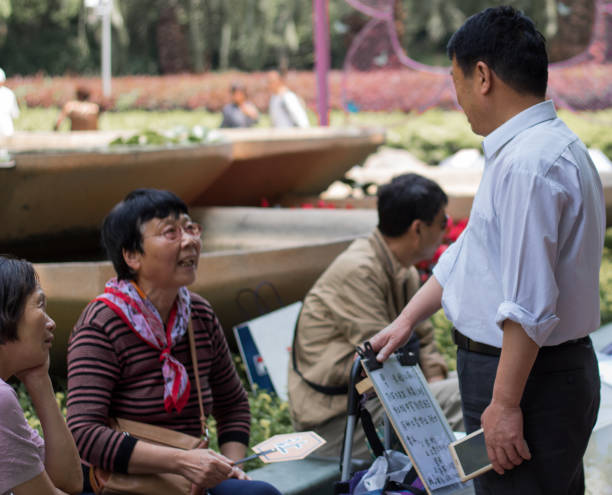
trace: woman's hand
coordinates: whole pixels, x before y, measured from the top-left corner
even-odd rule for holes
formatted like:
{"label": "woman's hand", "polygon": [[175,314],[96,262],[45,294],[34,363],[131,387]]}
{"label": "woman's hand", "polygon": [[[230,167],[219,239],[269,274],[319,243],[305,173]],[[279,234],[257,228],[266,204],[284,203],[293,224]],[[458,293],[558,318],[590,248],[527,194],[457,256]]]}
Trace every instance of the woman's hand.
{"label": "woman's hand", "polygon": [[48,354],[45,362],[35,367],[26,369],[16,373],[16,377],[24,384],[30,395],[32,395],[41,384],[46,386],[51,384],[49,374],[50,358]]}
{"label": "woman's hand", "polygon": [[232,472],[231,473],[230,478],[235,478],[241,480],[249,480],[251,479],[241,468],[237,466],[233,466]]}
{"label": "woman's hand", "polygon": [[197,488],[211,488],[231,477],[234,469],[229,459],[224,456],[209,449],[194,449],[186,451],[182,451],[180,455],[181,474],[192,482]]}

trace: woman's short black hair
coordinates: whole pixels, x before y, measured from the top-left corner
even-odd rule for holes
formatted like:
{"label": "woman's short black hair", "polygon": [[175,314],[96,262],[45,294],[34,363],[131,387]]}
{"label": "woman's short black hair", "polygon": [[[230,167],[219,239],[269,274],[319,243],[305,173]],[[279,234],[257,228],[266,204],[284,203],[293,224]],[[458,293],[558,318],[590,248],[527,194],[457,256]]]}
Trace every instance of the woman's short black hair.
{"label": "woman's short black hair", "polygon": [[172,192],[163,190],[151,189],[138,189],[129,193],[124,199],[113,208],[103,221],[102,230],[102,243],[108,257],[112,262],[119,279],[129,280],[134,279],[135,275],[125,262],[123,255],[123,250],[130,252],[142,252],[142,235],[141,228],[143,224],[154,218],[162,219],[171,215],[177,217],[188,212],[186,204]]}
{"label": "woman's short black hair", "polygon": [[379,222],[377,227],[383,235],[390,237],[398,237],[404,234],[410,227],[413,221],[419,219],[430,225],[438,213],[448,202],[447,196],[437,183],[420,175],[410,173],[395,177],[391,182],[379,188],[377,205]]}
{"label": "woman's short black hair", "polygon": [[509,6],[502,6],[486,9],[470,17],[453,35],[447,44],[447,53],[450,59],[455,57],[458,65],[466,76],[471,76],[477,61],[483,61],[507,84],[516,91],[529,93],[539,97],[545,97],[548,78],[548,60],[545,37],[536,29],[534,22],[522,13]]}
{"label": "woman's short black hair", "polygon": [[7,255],[0,255],[0,345],[17,340],[18,336],[18,324],[24,312],[25,305],[29,296],[35,291],[38,284],[38,277],[31,263],[25,260],[20,259]]}

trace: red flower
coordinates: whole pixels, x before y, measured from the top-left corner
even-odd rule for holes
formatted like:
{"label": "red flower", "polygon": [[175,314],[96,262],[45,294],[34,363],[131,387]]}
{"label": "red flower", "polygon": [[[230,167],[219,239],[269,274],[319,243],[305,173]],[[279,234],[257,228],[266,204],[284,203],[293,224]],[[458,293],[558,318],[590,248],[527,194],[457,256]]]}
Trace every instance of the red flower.
{"label": "red flower", "polygon": [[459,236],[465,228],[467,224],[468,220],[467,218],[460,220],[456,223],[452,223],[449,218],[449,228],[447,232],[446,239],[450,242],[455,242]]}
{"label": "red flower", "polygon": [[415,265],[420,274],[421,282],[424,283],[429,277],[432,274],[433,268],[441,256],[452,243],[456,240],[467,225],[468,220],[467,218],[459,220],[456,224],[449,216],[448,221],[447,232],[442,243],[437,249],[432,259],[421,261]]}

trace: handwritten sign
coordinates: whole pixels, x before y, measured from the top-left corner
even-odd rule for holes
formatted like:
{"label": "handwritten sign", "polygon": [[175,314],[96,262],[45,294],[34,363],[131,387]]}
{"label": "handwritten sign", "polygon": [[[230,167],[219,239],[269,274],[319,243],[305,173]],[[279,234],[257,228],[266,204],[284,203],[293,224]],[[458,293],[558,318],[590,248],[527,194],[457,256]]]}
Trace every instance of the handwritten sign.
{"label": "handwritten sign", "polygon": [[257,453],[263,452],[274,449],[271,453],[259,456],[264,463],[288,461],[303,459],[317,449],[326,443],[324,439],[314,432],[298,432],[296,433],[282,434],[276,435],[260,443],[253,447],[253,451]]}
{"label": "handwritten sign", "polygon": [[471,484],[461,482],[449,450],[448,446],[455,438],[438,404],[431,394],[421,370],[418,366],[402,366],[396,356],[391,356],[381,368],[371,371],[364,367],[373,384],[375,390],[399,438],[424,484],[428,494],[439,495],[473,493]]}

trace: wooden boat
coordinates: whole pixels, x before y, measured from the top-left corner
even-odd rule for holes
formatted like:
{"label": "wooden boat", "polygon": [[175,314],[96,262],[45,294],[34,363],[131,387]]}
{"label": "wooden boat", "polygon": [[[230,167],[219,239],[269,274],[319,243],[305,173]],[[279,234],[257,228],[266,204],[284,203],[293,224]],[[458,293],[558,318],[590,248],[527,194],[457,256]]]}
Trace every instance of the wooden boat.
{"label": "wooden boat", "polygon": [[[250,208],[211,208],[192,211],[192,216],[203,222],[205,235],[203,243],[207,251],[200,256],[196,283],[190,288],[210,301],[222,324],[229,340],[234,340],[231,331],[234,325],[258,315],[264,306],[269,310],[300,300],[332,260],[357,237],[367,235],[377,224],[376,212],[372,210],[289,210]],[[52,359],[55,372],[62,373],[65,367],[66,346],[70,331],[86,304],[103,291],[105,282],[115,274],[111,263],[107,261],[88,262],[38,263],[35,267],[48,300],[48,312],[57,322],[56,337],[52,351]],[[259,292],[260,298],[256,301],[251,291]],[[269,284],[278,292],[280,300]],[[241,289],[247,290],[239,296]]]}
{"label": "wooden boat", "polygon": [[[169,189],[188,202],[198,196],[230,163],[231,147],[229,143],[218,144],[133,147],[98,147],[12,151],[12,165],[0,168],[0,195],[2,202],[0,213],[0,252],[13,252],[32,259],[40,259],[42,250],[46,259],[80,256],[99,245],[99,226],[104,216],[130,191],[139,187],[149,187]],[[70,135],[73,142],[78,142],[78,136]]]}
{"label": "wooden boat", "polygon": [[321,192],[353,166],[361,163],[385,141],[384,131],[377,129],[339,128],[283,129],[257,129],[223,129],[223,135],[233,144],[232,163],[192,204],[198,206],[259,206],[264,199],[274,204],[287,195],[313,195]]}

